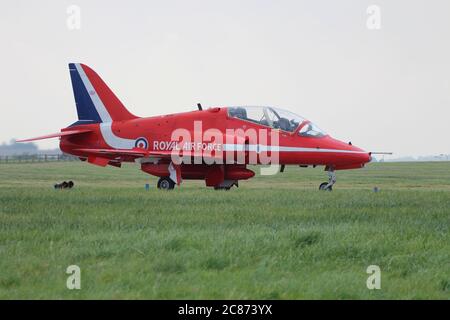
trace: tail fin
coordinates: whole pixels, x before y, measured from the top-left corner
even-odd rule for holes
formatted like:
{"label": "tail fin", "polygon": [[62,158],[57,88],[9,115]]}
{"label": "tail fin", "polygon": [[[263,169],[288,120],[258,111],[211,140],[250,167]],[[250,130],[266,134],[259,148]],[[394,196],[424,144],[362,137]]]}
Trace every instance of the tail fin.
{"label": "tail fin", "polygon": [[130,113],[116,96],[94,70],[83,64],[75,63],[70,63],[69,68],[79,121],[72,125],[118,121],[138,118]]}

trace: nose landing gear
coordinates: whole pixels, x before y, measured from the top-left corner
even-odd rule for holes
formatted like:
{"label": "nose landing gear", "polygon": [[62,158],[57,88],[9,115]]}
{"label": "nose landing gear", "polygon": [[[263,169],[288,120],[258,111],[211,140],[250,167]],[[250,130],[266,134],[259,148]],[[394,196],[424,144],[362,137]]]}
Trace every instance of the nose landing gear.
{"label": "nose landing gear", "polygon": [[319,187],[319,190],[328,191],[332,191],[332,186],[335,184],[336,180],[336,174],[334,169],[330,168],[328,169],[328,173],[329,181],[327,182],[321,183]]}

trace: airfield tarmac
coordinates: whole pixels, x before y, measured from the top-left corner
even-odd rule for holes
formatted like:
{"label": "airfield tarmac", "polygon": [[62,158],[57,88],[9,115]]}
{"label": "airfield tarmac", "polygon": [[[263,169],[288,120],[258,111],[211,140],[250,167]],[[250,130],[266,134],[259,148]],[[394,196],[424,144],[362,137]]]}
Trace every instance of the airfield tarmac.
{"label": "airfield tarmac", "polygon": [[[164,299],[169,298],[222,299],[450,299],[450,162],[408,163],[374,163],[361,170],[340,171],[333,192],[319,192],[318,185],[327,179],[323,168],[286,167],[285,172],[272,176],[258,176],[248,181],[240,182],[240,188],[227,191],[217,191],[205,188],[203,182],[186,181],[182,187],[169,192],[155,189],[157,178],[143,174],[136,165],[126,165],[121,169],[112,167],[101,168],[78,162],[56,162],[27,164],[0,164],[0,299],[41,299],[92,299]],[[68,290],[66,269],[71,264],[81,268],[81,290]],[[381,271],[381,289],[369,290],[366,285],[369,265],[378,265]],[[53,184],[64,180],[76,182],[73,190],[53,190]],[[150,182],[150,191],[143,187]]]}

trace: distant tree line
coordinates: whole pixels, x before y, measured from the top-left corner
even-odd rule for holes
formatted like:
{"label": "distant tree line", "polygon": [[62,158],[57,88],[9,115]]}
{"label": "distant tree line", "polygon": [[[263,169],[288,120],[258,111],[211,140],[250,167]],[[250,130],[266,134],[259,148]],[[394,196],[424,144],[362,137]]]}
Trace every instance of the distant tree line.
{"label": "distant tree line", "polygon": [[61,154],[61,151],[59,149],[45,150],[40,150],[36,144],[31,142],[29,143],[17,143],[14,139],[7,143],[2,143],[0,146],[0,156],[11,156],[28,155],[45,154],[50,155],[54,155]]}

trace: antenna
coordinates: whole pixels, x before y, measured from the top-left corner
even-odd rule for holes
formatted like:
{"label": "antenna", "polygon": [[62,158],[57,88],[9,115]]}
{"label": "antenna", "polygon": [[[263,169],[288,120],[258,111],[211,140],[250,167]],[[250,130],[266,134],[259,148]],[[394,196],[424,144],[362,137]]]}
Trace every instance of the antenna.
{"label": "antenna", "polygon": [[204,110],[202,108],[202,107],[201,103],[197,103],[197,106],[200,111]]}

